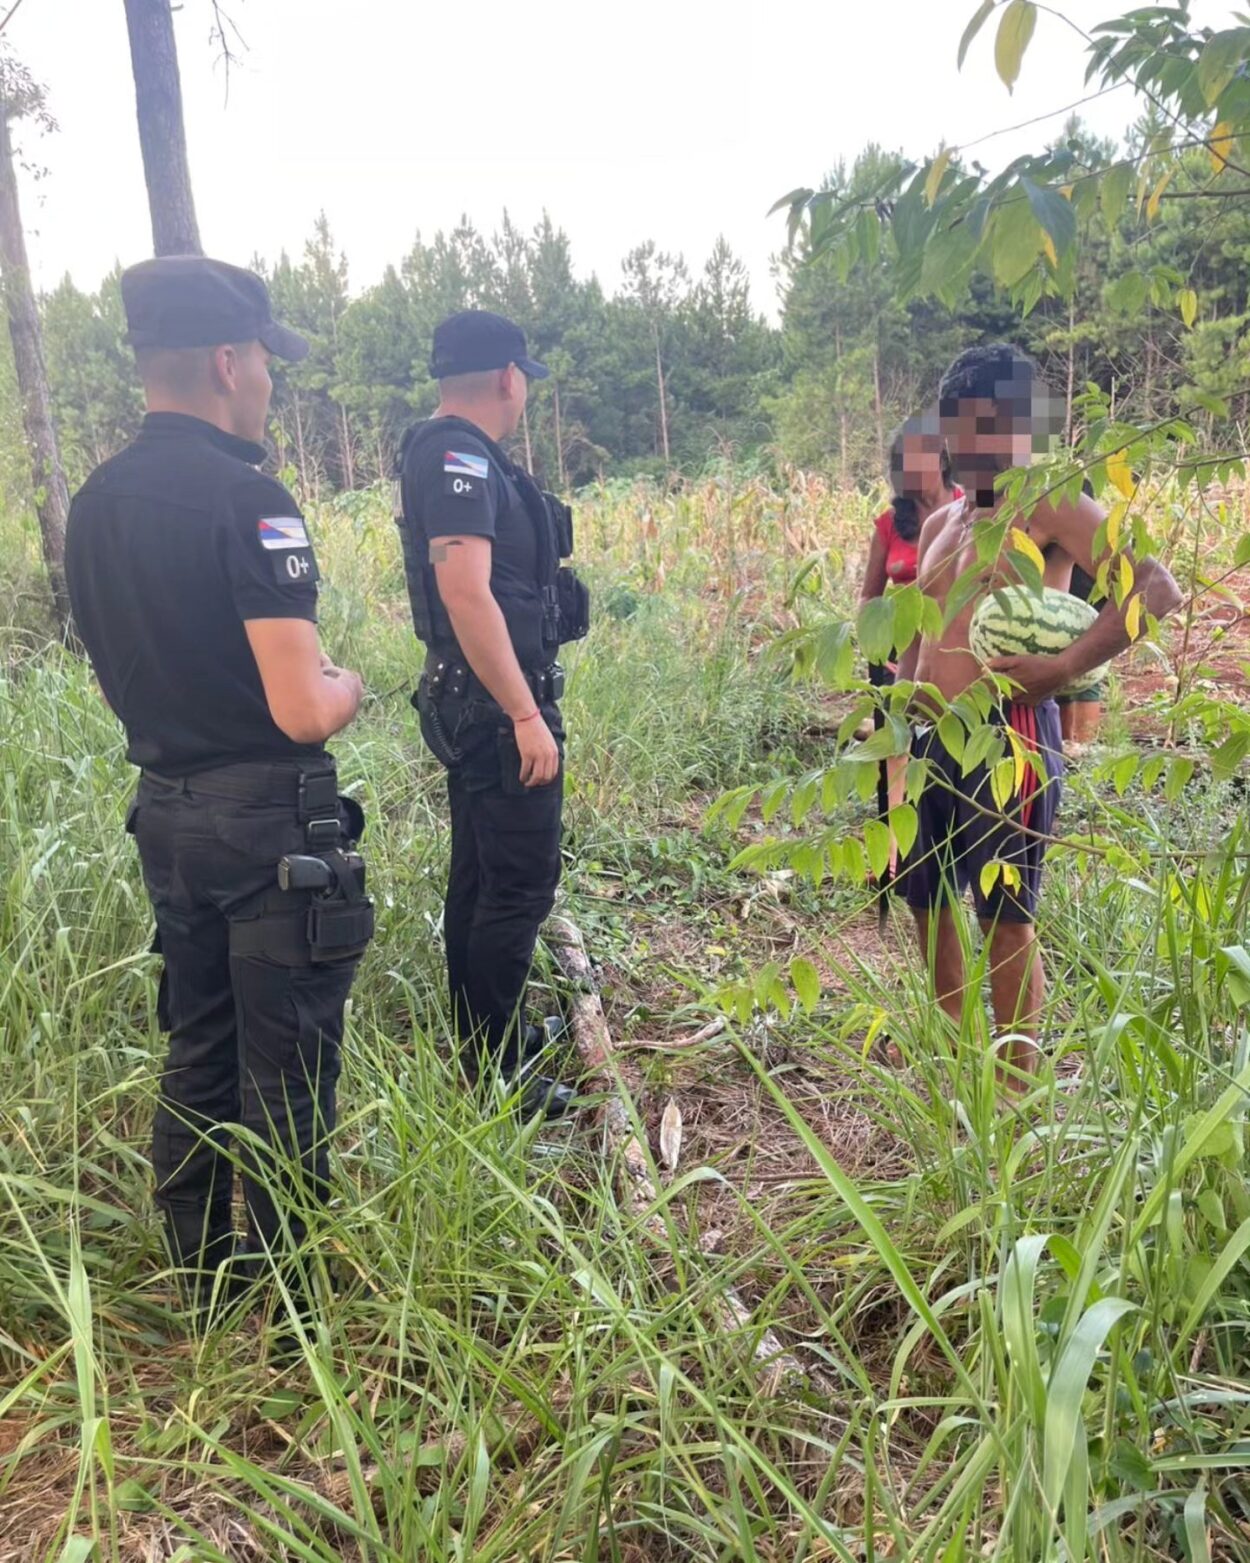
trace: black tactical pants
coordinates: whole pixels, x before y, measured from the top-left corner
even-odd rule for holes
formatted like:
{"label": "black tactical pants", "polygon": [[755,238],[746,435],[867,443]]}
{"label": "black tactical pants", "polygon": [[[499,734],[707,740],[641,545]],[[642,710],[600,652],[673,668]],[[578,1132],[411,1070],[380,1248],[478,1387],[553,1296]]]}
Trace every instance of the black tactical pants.
{"label": "black tactical pants", "polygon": [[[176,782],[143,777],[128,826],[135,834],[165,964],[160,993],[161,1025],[171,1033],[154,1126],[153,1158],[157,1203],[164,1210],[174,1263],[208,1275],[235,1250],[232,1210],[233,1166],[227,1154],[232,1125],[248,1130],[238,1147],[252,1246],[284,1247],[284,1233],[298,1244],[307,1229],[302,1212],[327,1196],[327,1137],[333,1129],[345,1003],[360,956],[319,965],[294,963],[290,949],[277,940],[272,957],[256,937],[258,916],[289,911],[297,927],[311,897],[308,891],[276,891],[277,860],[308,849],[295,804],[300,769],[293,765],[236,766]],[[272,1195],[275,1188],[283,1191],[281,1214]]]}
{"label": "black tactical pants", "polygon": [[[520,761],[511,722],[449,699],[439,703],[443,726],[462,758],[447,768],[451,824],[451,858],[444,912],[444,934],[453,1021],[471,1074],[483,1055],[510,1072],[520,1060],[524,1035],[526,986],[539,930],[553,906],[559,878],[564,763],[554,781],[542,787],[524,787],[519,780]],[[542,714],[563,752],[563,731],[558,707],[545,704]]]}

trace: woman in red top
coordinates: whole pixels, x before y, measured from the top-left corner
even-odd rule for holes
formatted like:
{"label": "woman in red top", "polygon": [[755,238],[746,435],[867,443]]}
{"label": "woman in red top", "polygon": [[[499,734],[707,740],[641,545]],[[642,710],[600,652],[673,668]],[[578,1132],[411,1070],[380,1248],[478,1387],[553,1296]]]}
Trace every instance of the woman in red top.
{"label": "woman in red top", "polygon": [[[876,518],[860,598],[861,604],[884,594],[887,584],[902,586],[915,582],[919,533],[924,522],[933,511],[963,496],[962,490],[953,482],[949,456],[935,417],[916,417],[906,421],[892,438],[890,453],[890,479],[894,497],[890,506]],[[882,816],[904,800],[907,756],[896,756],[886,760],[879,788],[879,811]],[[870,682],[878,688],[894,682],[895,670],[893,664],[869,664]],[[889,878],[893,879],[897,865],[897,849],[892,843]],[[875,726],[883,725],[882,712],[874,712]]]}
{"label": "woman in red top", "polygon": [[[860,599],[861,603],[882,595],[887,584],[905,585],[915,581],[919,531],[926,519],[935,510],[963,496],[952,480],[949,456],[934,420],[913,416],[895,433],[890,449],[890,479],[894,497],[890,506],[876,518]],[[890,679],[874,679],[878,684]]]}

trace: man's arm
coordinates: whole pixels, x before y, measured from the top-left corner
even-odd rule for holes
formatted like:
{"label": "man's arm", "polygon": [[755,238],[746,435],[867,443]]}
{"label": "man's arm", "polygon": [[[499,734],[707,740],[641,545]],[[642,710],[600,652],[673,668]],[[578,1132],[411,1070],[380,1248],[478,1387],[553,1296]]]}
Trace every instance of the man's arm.
{"label": "man's arm", "polygon": [[[1132,642],[1125,622],[1130,600],[1119,606],[1109,599],[1088,631],[1063,652],[1053,656],[1035,655],[995,658],[988,665],[992,671],[1006,675],[1018,687],[1013,696],[1022,703],[1035,704],[1057,693],[1079,676],[1121,654]],[[1093,577],[1098,569],[1092,553],[1094,539],[1106,516],[1101,506],[1084,494],[1073,504],[1062,503],[1049,508],[1050,513],[1031,528],[1036,542],[1056,541],[1079,566]],[[1173,612],[1181,601],[1181,591],[1165,566],[1150,557],[1136,562],[1126,553],[1133,570],[1133,594],[1140,596],[1143,610],[1159,620]]]}
{"label": "man's arm", "polygon": [[277,727],[296,744],[321,743],[346,726],[355,716],[364,693],[360,675],[338,668],[320,652],[316,626],[308,620],[295,618],[247,619],[244,626],[257,665],[270,713]]}
{"label": "man's arm", "polygon": [[429,543],[437,587],[457,641],[476,676],[511,719],[521,759],[520,780],[528,787],[552,782],[559,770],[559,751],[552,734],[537,711],[533,694],[518,662],[501,609],[490,588],[492,544],[489,538],[473,535],[437,537]]}
{"label": "man's arm", "polygon": [[[933,538],[940,529],[946,517],[948,506],[931,513],[922,525],[917,544],[917,584],[924,595],[933,595],[928,589],[928,554]],[[899,658],[895,675],[897,683],[913,680],[923,637],[918,630],[908,647],[904,648]]]}

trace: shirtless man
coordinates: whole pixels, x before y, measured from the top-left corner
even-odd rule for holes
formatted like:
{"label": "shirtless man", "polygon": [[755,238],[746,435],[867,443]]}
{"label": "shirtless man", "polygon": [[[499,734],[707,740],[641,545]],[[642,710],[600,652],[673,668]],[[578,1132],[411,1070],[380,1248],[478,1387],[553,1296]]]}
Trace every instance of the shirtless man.
{"label": "shirtless man", "polygon": [[[1002,699],[991,720],[1013,729],[1040,764],[1026,766],[1025,783],[1001,811],[993,802],[987,765],[976,765],[967,776],[938,739],[931,722],[939,713],[919,690],[912,755],[929,761],[929,775],[918,805],[919,834],[901,875],[901,888],[915,916],[921,951],[933,960],[936,1000],[958,1025],[964,1001],[965,975],[957,922],[959,893],[970,884],[978,917],[989,944],[992,1007],[998,1035],[1012,1037],[1001,1049],[1006,1076],[1035,1069],[1045,981],[1034,929],[1044,849],[1058,808],[1063,747],[1054,695],[1078,675],[1109,660],[1130,645],[1123,610],[1109,600],[1091,628],[1062,654],[1002,656],[988,666],[1011,681],[1012,697]],[[944,608],[955,581],[978,564],[973,521],[993,518],[1000,505],[994,478],[1031,460],[1037,408],[1046,391],[1031,360],[1008,344],[991,344],[961,353],[944,376],[940,390],[940,417],[956,477],[968,496],[932,513],[920,532],[918,582]],[[969,622],[986,589],[1017,578],[1005,557],[985,569],[985,585],[959,611],[939,639],[922,638],[904,653],[897,677],[934,685],[948,703],[984,676],[969,648]],[[1053,561],[1060,553],[1094,575],[1093,543],[1105,511],[1084,494],[1074,503],[1045,501],[1014,522]],[[1159,620],[1176,608],[1181,594],[1167,569],[1151,558],[1133,562],[1135,590],[1145,611]],[[993,862],[1011,866],[983,892],[981,870]]]}

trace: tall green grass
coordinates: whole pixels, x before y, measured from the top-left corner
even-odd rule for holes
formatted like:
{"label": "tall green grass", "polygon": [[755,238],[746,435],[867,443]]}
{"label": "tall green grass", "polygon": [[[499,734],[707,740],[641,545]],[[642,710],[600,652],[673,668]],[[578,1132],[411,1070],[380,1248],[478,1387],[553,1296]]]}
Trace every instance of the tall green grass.
{"label": "tall green grass", "polygon": [[[406,697],[417,671],[390,522],[379,502],[353,495],[319,517],[326,642],[374,691],[361,721],[336,744],[344,780],[364,801],[379,929],[352,999],[335,1155],[335,1196],[303,1259],[325,1304],[310,1325],[294,1316],[279,1283],[264,1314],[223,1312],[203,1331],[181,1317],[151,1211],[146,1139],[158,1056],[149,916],[122,821],[131,781],[113,720],[72,658],[11,635],[0,676],[0,1516],[0,1558],[411,1560],[892,1559],[1129,1560],[1250,1556],[1250,1207],[1243,1126],[1250,1092],[1244,831],[1238,797],[1198,780],[1169,799],[1088,772],[1073,779],[1067,814],[1115,835],[1125,857],[1057,855],[1042,912],[1051,981],[1047,1062],[1031,1094],[1003,1110],[975,992],[957,1029],[935,1011],[900,913],[882,946],[864,894],[795,885],[767,934],[736,908],[755,882],[724,867],[741,838],[699,822],[717,793],[821,758],[805,729],[813,700],[760,651],[779,626],[822,605],[787,598],[804,556],[843,561],[858,547],[856,506],[824,491],[764,489],[604,493],[581,527],[604,613],[570,658],[567,898],[621,993],[612,1011],[625,1042],[666,1030],[644,936],[662,922],[689,930],[688,953],[664,959],[684,1011],[706,1011],[719,979],[707,947],[741,927],[745,961],[787,957],[786,939],[806,939],[831,979],[812,1010],[756,1015],[691,1054],[631,1053],[643,1130],[670,1093],[687,1108],[689,1145],[674,1177],[654,1174],[668,1243],[622,1212],[597,1131],[523,1123],[502,1098],[483,1109],[466,1098],[447,1059],[437,922],[446,848],[439,771],[422,750]],[[770,1385],[751,1355],[764,1327],[776,1328],[809,1377]],[[720,1299],[733,1285],[753,1310],[750,1327],[727,1331]],[[903,1062],[887,1069],[869,1043],[884,1028]],[[863,826],[861,805],[834,812],[847,831]]]}

